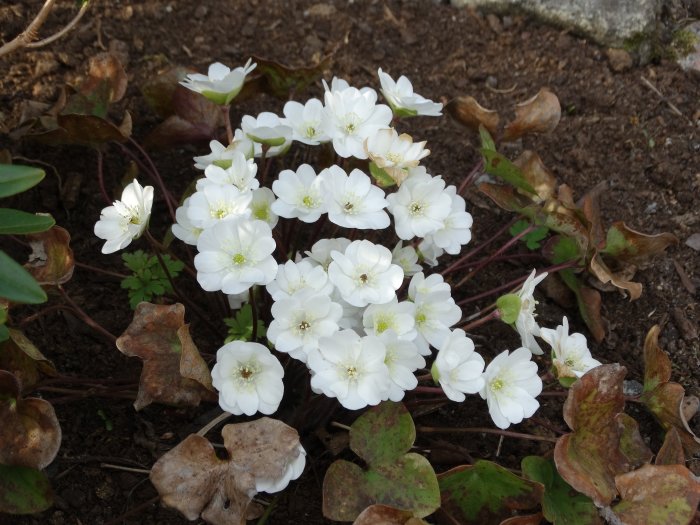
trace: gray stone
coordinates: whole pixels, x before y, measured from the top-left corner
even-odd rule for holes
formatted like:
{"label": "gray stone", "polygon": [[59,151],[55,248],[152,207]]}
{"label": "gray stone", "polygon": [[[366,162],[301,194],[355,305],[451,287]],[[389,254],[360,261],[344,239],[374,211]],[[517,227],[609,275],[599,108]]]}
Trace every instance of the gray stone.
{"label": "gray stone", "polygon": [[695,74],[700,74],[700,21],[696,21],[684,28],[683,30],[687,38],[693,40],[687,42],[691,49],[688,53],[678,58],[678,63],[685,71],[689,71]]}
{"label": "gray stone", "polygon": [[602,44],[613,47],[621,47],[627,40],[653,31],[661,5],[661,0],[451,0],[454,6],[482,7],[504,13],[519,11],[529,13],[547,21],[573,29],[590,37]]}

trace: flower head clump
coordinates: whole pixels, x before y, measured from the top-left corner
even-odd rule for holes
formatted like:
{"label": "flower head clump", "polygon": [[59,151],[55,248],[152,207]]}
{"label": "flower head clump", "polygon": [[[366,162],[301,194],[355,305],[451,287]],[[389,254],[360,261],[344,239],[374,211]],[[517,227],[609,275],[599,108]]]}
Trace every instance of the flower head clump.
{"label": "flower head clump", "polygon": [[312,372],[311,385],[312,389],[329,397],[335,397],[346,409],[357,410],[369,405],[376,405],[387,398],[391,383],[387,366],[385,363],[386,347],[378,337],[371,336],[361,337],[352,330],[342,330],[330,337],[320,337],[318,350],[311,352],[308,357],[308,366]]}
{"label": "flower head clump", "polygon": [[467,393],[472,394],[479,392],[484,386],[483,372],[485,363],[480,354],[476,353],[473,341],[460,329],[456,329],[443,341],[433,365],[432,372],[434,380],[439,383],[448,398],[454,401],[460,402],[464,401]]}
{"label": "flower head clump", "polygon": [[303,163],[296,171],[288,170],[283,170],[272,184],[272,189],[278,198],[272,209],[279,216],[287,218],[297,218],[303,222],[310,223],[317,221],[326,210],[326,203],[322,187],[323,179],[316,174],[312,166]]}
{"label": "flower head clump", "polygon": [[388,129],[381,129],[364,141],[364,146],[368,157],[378,167],[386,171],[389,176],[399,185],[408,177],[408,170],[418,165],[421,160],[430,154],[430,150],[425,149],[426,141],[415,143],[410,135],[406,134],[399,135],[393,127]]}
{"label": "flower head clump", "polygon": [[323,170],[319,175],[322,179],[322,190],[325,195],[329,220],[333,223],[343,227],[362,229],[383,229],[390,225],[390,218],[384,209],[387,205],[383,190],[372,184],[371,179],[359,169],[355,169],[348,175],[341,167],[335,165]]}
{"label": "flower head clump", "polygon": [[442,103],[436,103],[413,92],[413,87],[410,81],[404,76],[399,77],[398,81],[394,81],[392,77],[385,73],[379,67],[378,74],[381,85],[381,91],[394,113],[398,116],[414,116],[418,115],[431,116],[441,116]]}
{"label": "flower head clump", "polygon": [[217,351],[216,362],[211,372],[213,385],[219,392],[219,403],[222,409],[236,415],[246,414],[250,416],[256,413],[271,414],[276,411],[282,399],[284,390],[282,379],[285,372],[279,362],[264,345],[252,342],[234,341],[223,346]]}
{"label": "flower head clump", "polygon": [[524,283],[520,290],[516,295],[520,298],[521,304],[520,311],[515,322],[515,327],[521,337],[523,347],[529,348],[532,353],[538,355],[544,354],[535,337],[540,335],[540,328],[535,319],[535,308],[538,302],[534,298],[534,292],[536,285],[546,278],[547,273],[545,272],[537,276],[534,269]]}
{"label": "flower head clump", "polygon": [[286,103],[283,109],[283,113],[286,119],[287,123],[292,129],[292,139],[310,145],[317,145],[330,140],[322,127],[323,113],[323,104],[319,99],[312,98],[303,105],[295,101],[290,101]]}
{"label": "flower head clump", "polygon": [[602,364],[591,356],[585,336],[579,333],[569,334],[569,325],[567,317],[563,317],[563,322],[556,329],[540,328],[540,337],[552,347],[552,355],[553,363],[558,378],[579,378],[592,369]]}
{"label": "flower head clump", "polygon": [[482,398],[487,400],[489,411],[494,422],[500,429],[505,429],[512,424],[520,423],[524,418],[532,416],[539,407],[539,402],[535,399],[542,391],[542,382],[539,376],[536,363],[531,361],[532,355],[528,348],[522,347],[510,353],[506,350],[491,361],[483,374],[484,386],[479,392]]}
{"label": "flower head clump", "polygon": [[129,245],[132,240],[139,238],[147,227],[153,202],[153,186],[142,187],[135,178],[132,183],[128,184],[124,189],[121,196],[121,200],[114,201],[113,205],[103,209],[99,219],[94,228],[94,232],[96,236],[106,241],[102,249],[102,253],[109,254],[122,249]]}
{"label": "flower head clump", "polygon": [[200,93],[208,99],[217,104],[222,105],[228,105],[239,93],[245,81],[246,76],[255,69],[256,66],[250,58],[243,67],[238,67],[233,70],[226,66],[220,63],[214,63],[209,66],[207,75],[197,74],[188,74],[186,78],[180,84],[193,91]]}

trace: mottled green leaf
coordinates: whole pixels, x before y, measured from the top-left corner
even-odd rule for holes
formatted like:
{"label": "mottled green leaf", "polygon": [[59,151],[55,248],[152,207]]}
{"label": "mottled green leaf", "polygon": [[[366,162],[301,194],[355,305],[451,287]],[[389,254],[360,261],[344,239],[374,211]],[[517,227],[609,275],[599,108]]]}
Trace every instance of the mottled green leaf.
{"label": "mottled green leaf", "polygon": [[48,479],[45,474],[38,470],[25,467],[0,465],[0,513],[17,514],[30,514],[44,511],[53,504],[53,493]]}
{"label": "mottled green leaf", "polygon": [[641,233],[631,229],[623,222],[616,222],[608,229],[605,249],[601,252],[620,260],[637,264],[644,261],[653,256],[663,253],[668,246],[677,243],[678,239],[672,233],[663,233],[655,235],[649,235]]}
{"label": "mottled green leaf", "polygon": [[484,170],[488,173],[497,177],[507,182],[513,186],[532,194],[536,194],[534,189],[525,178],[521,170],[513,163],[504,156],[494,150],[486,149],[482,149],[481,152],[484,159]]}
{"label": "mottled green leaf", "polygon": [[385,401],[379,405],[368,410],[353,423],[349,435],[351,449],[370,465],[377,465],[394,461],[410,450],[416,438],[416,433],[414,424],[410,414],[403,404],[389,401]]}

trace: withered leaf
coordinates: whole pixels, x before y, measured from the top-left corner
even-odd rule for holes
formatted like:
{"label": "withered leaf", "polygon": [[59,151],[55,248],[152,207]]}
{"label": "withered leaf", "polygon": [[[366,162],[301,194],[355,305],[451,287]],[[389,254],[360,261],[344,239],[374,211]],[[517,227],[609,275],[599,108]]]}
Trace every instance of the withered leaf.
{"label": "withered leaf", "polygon": [[472,96],[462,96],[451,100],[446,104],[445,109],[456,121],[473,131],[478,132],[480,124],[488,130],[491,135],[495,135],[498,130],[498,126],[500,118],[496,111],[487,109],[482,106]]}
{"label": "withered leaf", "polygon": [[622,273],[613,272],[602,259],[600,254],[596,253],[591,259],[589,263],[589,269],[594,276],[604,284],[609,282],[614,286],[629,293],[630,300],[636,300],[641,296],[643,287],[640,283],[626,280]]}
{"label": "withered leaf", "polygon": [[250,502],[257,491],[256,485],[261,481],[274,480],[282,477],[291,463],[298,459],[301,452],[299,437],[295,430],[279,421],[264,417],[256,421],[225,426],[222,431],[224,446],[229,454],[229,459],[223,460],[218,458],[212,445],[206,438],[193,434],[161,457],[151,469],[150,479],[158,491],[164,504],[179,510],[189,521],[200,517],[214,525],[244,525],[247,519],[253,519],[262,515],[262,509]]}
{"label": "withered leaf", "polygon": [[41,470],[51,463],[59,450],[61,442],[61,429],[52,405],[47,401],[36,398],[21,398],[19,381],[11,372],[0,370],[0,435],[0,464],[11,466],[29,467]]}
{"label": "withered leaf", "polygon": [[685,455],[682,442],[678,431],[674,428],[670,428],[667,432],[662,446],[659,451],[655,460],[655,465],[664,465],[685,464]]}
{"label": "withered leaf", "polygon": [[605,246],[605,233],[602,220],[600,213],[600,196],[607,190],[608,186],[607,181],[601,181],[584,195],[577,203],[578,208],[580,209],[590,225],[591,239],[591,245],[596,248],[601,249]]}
{"label": "withered leaf", "polygon": [[645,465],[639,469],[616,477],[615,482],[622,498],[621,502],[614,506],[613,510],[623,525],[654,525],[687,524],[693,519],[700,499],[700,482],[684,465]]}
{"label": "withered leaf", "polygon": [[652,413],[663,428],[667,431],[674,427],[677,431],[687,455],[700,454],[700,440],[691,430],[683,412],[683,407],[685,396],[685,390],[679,383],[669,382],[671,375],[671,362],[667,355],[658,345],[659,328],[656,324],[647,334],[644,345],[645,374],[644,379],[644,391],[640,399]]}
{"label": "withered leaf", "polygon": [[89,94],[98,90],[105,89],[101,86],[107,85],[107,102],[112,103],[121,100],[126,92],[128,78],[124,69],[118,58],[113,53],[101,53],[91,57],[89,63],[88,79],[80,86],[80,91],[85,94]]}
{"label": "withered leaf", "polygon": [[178,303],[171,305],[159,305],[143,302],[137,306],[132,322],[124,333],[116,341],[117,348],[126,355],[140,357],[144,362],[138,395],[133,407],[139,410],[153,402],[157,402],[177,406],[197,406],[201,400],[215,401],[216,397],[211,382],[210,372],[189,334],[189,325],[184,324],[184,306]]}
{"label": "withered leaf", "polygon": [[541,512],[529,515],[516,516],[503,520],[499,525],[538,525],[542,522],[543,516]]}
{"label": "withered leaf", "polygon": [[0,343],[0,369],[8,371],[15,375],[20,385],[21,390],[29,390],[37,383],[41,375],[55,376],[57,373],[55,367],[21,331],[8,327],[8,339]]}
{"label": "withered leaf", "polygon": [[626,369],[618,364],[606,364],[592,369],[572,385],[565,403],[563,415],[566,422],[573,432],[560,437],[555,446],[554,457],[558,472],[567,483],[580,492],[588,496],[599,506],[607,506],[616,497],[615,476],[629,470],[627,460],[620,449],[621,428],[616,418],[623,410],[624,400],[622,385]]}
{"label": "withered leaf", "polygon": [[257,63],[257,70],[264,77],[266,85],[266,91],[272,95],[283,100],[289,100],[292,95],[300,93],[313,83],[322,77],[323,71],[330,67],[335,53],[335,49],[315,63],[307,66],[293,67],[271,60],[256,56],[253,57],[254,62]]}
{"label": "withered leaf", "polygon": [[69,281],[73,274],[75,263],[73,252],[70,246],[70,235],[67,230],[59,226],[54,226],[50,229],[41,233],[29,235],[28,238],[32,252],[29,257],[29,262],[24,265],[40,285],[54,285],[63,284]]}
{"label": "withered leaf", "polygon": [[516,116],[515,120],[507,124],[504,131],[503,141],[507,142],[516,140],[524,135],[532,133],[548,133],[554,130],[558,124],[561,116],[561,109],[559,101],[556,95],[546,88],[542,88],[535,96],[524,102],[517,105],[515,110]]}
{"label": "withered leaf", "polygon": [[541,201],[545,201],[554,198],[556,192],[557,180],[545,166],[542,160],[537,153],[529,150],[524,150],[513,162],[522,172],[525,179],[535,191]]}
{"label": "withered leaf", "polygon": [[353,525],[427,525],[427,522],[421,519],[413,517],[411,512],[401,510],[388,506],[379,504],[375,504],[368,507],[360,513],[353,523]]}
{"label": "withered leaf", "polygon": [[613,257],[618,260],[635,264],[641,264],[651,257],[657,255],[662,254],[669,245],[678,243],[678,238],[674,235],[670,233],[664,233],[653,235],[644,234],[631,229],[622,221],[613,223],[608,231],[604,253]]}
{"label": "withered leaf", "polygon": [[651,461],[653,454],[643,439],[639,431],[639,426],[636,420],[627,414],[621,413],[615,417],[620,431],[620,450],[627,460],[628,465],[632,468],[636,468]]}

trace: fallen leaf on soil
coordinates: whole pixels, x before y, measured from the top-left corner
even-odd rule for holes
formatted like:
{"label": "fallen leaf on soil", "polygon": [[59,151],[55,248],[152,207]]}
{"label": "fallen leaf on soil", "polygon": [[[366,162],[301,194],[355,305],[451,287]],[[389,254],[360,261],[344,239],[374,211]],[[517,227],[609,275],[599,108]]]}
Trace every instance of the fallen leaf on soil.
{"label": "fallen leaf on soil", "polygon": [[416,518],[422,518],[434,512],[440,505],[438,481],[430,464],[426,458],[416,453],[408,453],[415,439],[415,427],[409,413],[402,404],[386,401],[366,412],[353,423],[350,433],[350,447],[369,465],[366,471],[356,464],[343,460],[335,461],[326,472],[323,485],[323,513],[325,517],[338,521],[353,521],[370,505],[381,504],[412,513]]}
{"label": "fallen leaf on soil", "polygon": [[615,482],[623,500],[612,508],[623,525],[654,525],[687,524],[692,520],[700,500],[700,482],[684,465],[645,465],[639,469],[616,477]]}
{"label": "fallen leaf on soil", "polygon": [[641,296],[643,287],[640,283],[626,280],[626,275],[622,272],[613,272],[602,259],[600,254],[596,254],[589,262],[589,269],[594,276],[604,284],[609,282],[614,286],[629,293],[630,300],[636,300]]}
{"label": "fallen leaf on soil", "polygon": [[41,375],[55,376],[57,372],[54,366],[22,332],[8,327],[9,338],[0,344],[0,369],[11,372],[19,381],[20,389],[26,391],[31,389],[38,381]]}
{"label": "fallen leaf on soil", "polygon": [[683,405],[685,397],[685,390],[679,383],[669,382],[671,375],[671,361],[664,351],[658,346],[659,326],[655,325],[647,334],[644,345],[645,374],[644,379],[644,391],[640,399],[652,413],[663,428],[667,431],[673,428],[677,430],[687,455],[692,455],[700,453],[700,439],[691,431],[683,412]]}
{"label": "fallen leaf on soil", "polygon": [[140,380],[139,391],[134,406],[137,411],[153,402],[157,402],[177,406],[197,406],[201,400],[215,401],[216,397],[212,386],[210,372],[189,334],[189,325],[184,324],[184,306],[178,303],[173,305],[159,305],[143,302],[137,306],[132,323],[116,341],[117,348],[126,355],[140,357],[144,362]]}
{"label": "fallen leaf on soil", "polygon": [[353,525],[428,525],[424,520],[413,517],[412,513],[405,511],[399,510],[389,506],[376,504],[378,505],[372,505],[363,510],[353,523]]}
{"label": "fallen leaf on soil", "polygon": [[63,284],[69,281],[73,274],[75,262],[73,252],[69,245],[70,241],[70,234],[63,227],[54,226],[47,231],[41,233],[29,235],[28,238],[32,252],[29,257],[29,262],[24,265],[40,285],[54,285]]}
{"label": "fallen leaf on soil", "polygon": [[47,476],[42,471],[26,467],[0,465],[0,513],[19,514],[31,514],[44,511],[53,505],[53,493]]}
{"label": "fallen leaf on soil", "polygon": [[687,340],[698,339],[698,332],[695,324],[690,321],[683,310],[679,308],[673,308],[672,312],[672,316],[675,324],[681,333],[683,339]]}
{"label": "fallen leaf on soil", "polygon": [[436,515],[441,523],[469,525],[498,525],[515,510],[531,509],[539,504],[542,499],[544,489],[541,483],[521,478],[497,464],[486,460],[479,460],[473,465],[465,465],[454,468],[438,476],[440,487],[442,504]]}
{"label": "fallen leaf on soil", "polygon": [[667,432],[662,446],[659,451],[655,460],[655,465],[664,465],[685,464],[685,455],[682,442],[679,434],[676,428],[670,428]]}
{"label": "fallen leaf on soil", "polygon": [[548,133],[554,130],[558,125],[561,115],[561,109],[559,101],[556,95],[546,88],[542,88],[535,96],[528,100],[517,105],[515,110],[516,116],[515,120],[507,124],[504,132],[503,141],[507,142],[516,140],[525,134],[536,133]]}
{"label": "fallen leaf on soil", "polygon": [[631,229],[623,222],[614,222],[607,233],[606,245],[603,253],[611,256],[618,260],[638,265],[647,261],[650,257],[662,254],[669,245],[678,243],[677,237],[670,233],[664,233],[653,235],[644,234]]}
{"label": "fallen leaf on soil", "polygon": [[586,219],[590,223],[591,245],[596,248],[601,249],[605,246],[605,232],[602,219],[600,213],[600,197],[608,190],[608,182],[604,180],[591,189],[577,202],[577,206],[581,211]]}
{"label": "fallen leaf on soil", "polygon": [[51,463],[59,450],[61,442],[61,429],[54,410],[50,403],[44,400],[36,398],[29,398],[21,399],[19,382],[15,376],[9,372],[0,369],[0,424],[0,464],[5,465],[26,467],[41,470]]}
{"label": "fallen leaf on soil", "polygon": [[513,162],[522,172],[524,178],[535,191],[541,201],[545,201],[553,198],[556,192],[557,180],[545,166],[542,160],[537,153],[529,150],[524,150]]}
{"label": "fallen leaf on soil", "polygon": [[105,91],[105,102],[112,103],[121,100],[126,92],[128,78],[122,65],[116,55],[109,53],[101,53],[90,58],[89,65],[88,79],[81,85],[80,90],[82,94],[91,94],[97,91]]}
{"label": "fallen leaf on soil", "polygon": [[480,125],[483,125],[491,135],[495,135],[498,130],[498,126],[500,118],[496,111],[487,109],[483,107],[471,96],[464,96],[453,99],[445,106],[445,110],[458,122],[473,131],[478,132]]}
{"label": "fallen leaf on soil", "polygon": [[263,510],[251,500],[257,492],[256,485],[257,480],[279,479],[284,475],[290,463],[296,460],[301,452],[298,434],[294,429],[277,420],[264,417],[255,421],[224,426],[222,433],[225,448],[229,454],[229,459],[219,459],[211,443],[204,437],[192,434],[158,460],[151,469],[150,478],[165,505],[177,509],[189,520],[195,520],[201,515],[202,519],[214,525],[245,525],[246,520],[259,517]]}
{"label": "fallen leaf on soil", "polygon": [[621,428],[616,418],[623,410],[624,402],[622,387],[626,369],[618,364],[606,364],[592,369],[572,385],[564,406],[563,417],[573,432],[560,437],[555,445],[554,458],[559,474],[575,489],[591,498],[599,506],[607,506],[616,497],[615,476],[629,470],[628,462],[620,449]]}

